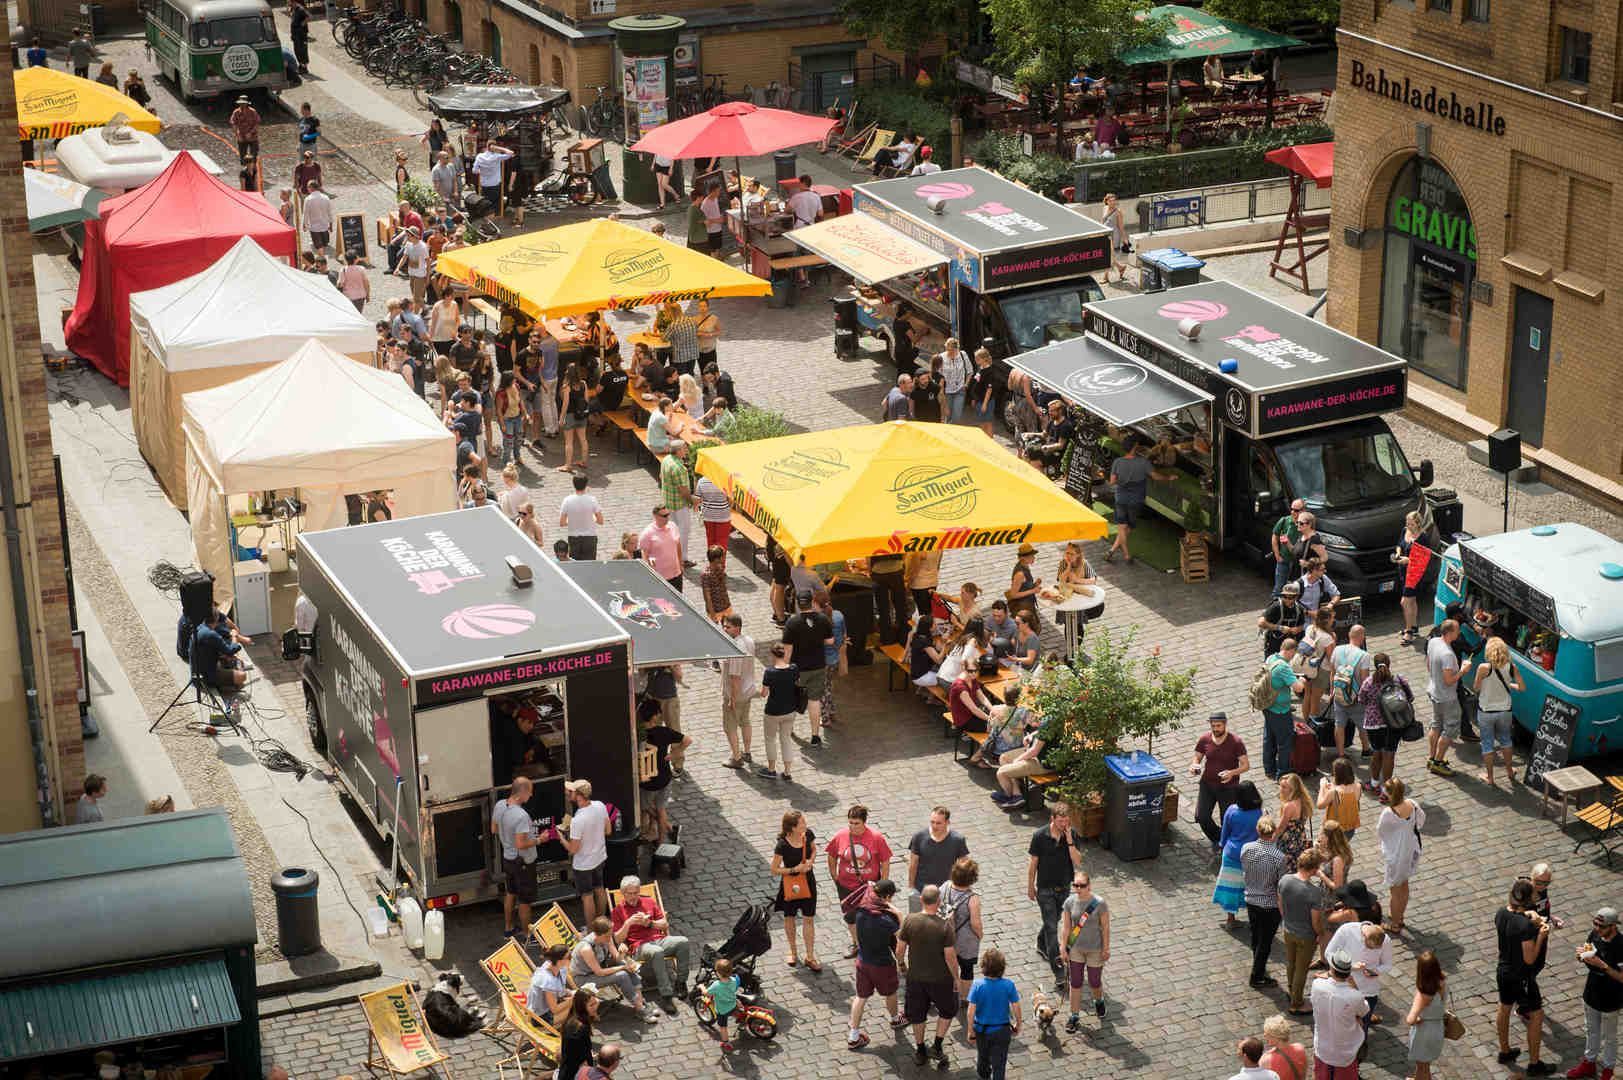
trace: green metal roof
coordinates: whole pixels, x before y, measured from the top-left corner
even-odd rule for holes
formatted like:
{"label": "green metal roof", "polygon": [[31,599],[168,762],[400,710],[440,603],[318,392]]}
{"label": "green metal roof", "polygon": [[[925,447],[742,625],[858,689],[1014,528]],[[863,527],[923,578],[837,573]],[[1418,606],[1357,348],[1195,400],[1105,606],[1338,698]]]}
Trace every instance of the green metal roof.
{"label": "green metal roof", "polygon": [[16,985],[0,990],[0,1063],[236,1024],[242,1019],[223,956],[218,954],[166,964]]}

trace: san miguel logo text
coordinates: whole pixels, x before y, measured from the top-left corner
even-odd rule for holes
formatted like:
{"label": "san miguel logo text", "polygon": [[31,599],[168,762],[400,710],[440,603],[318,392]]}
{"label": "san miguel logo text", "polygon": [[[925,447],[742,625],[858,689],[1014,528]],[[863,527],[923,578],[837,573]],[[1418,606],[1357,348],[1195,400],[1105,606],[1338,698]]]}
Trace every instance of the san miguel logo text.
{"label": "san miguel logo text", "polygon": [[763,468],[763,484],[774,490],[792,490],[816,485],[843,475],[849,471],[839,451],[832,448],[816,448],[807,450],[798,450],[769,462]]}
{"label": "san miguel logo text", "polygon": [[[613,251],[604,259],[603,268],[615,286],[630,286],[640,288],[651,288],[664,284],[670,276],[670,265],[663,251],[653,246],[646,248],[621,249]],[[655,241],[663,247],[664,241]]]}
{"label": "san miguel logo text", "polygon": [[896,512],[904,514],[916,514],[936,520],[958,520],[974,510],[978,496],[978,488],[967,465],[945,470],[938,466],[914,466],[898,474],[890,490],[894,497]]}
{"label": "san miguel logo text", "polygon": [[759,526],[770,536],[777,536],[781,527],[781,520],[763,505],[758,494],[745,483],[739,475],[733,474],[728,476],[727,492],[734,510],[744,514],[750,521]]}
{"label": "san miguel logo text", "polygon": [[938,533],[922,534],[905,531],[894,531],[874,554],[901,554],[969,548],[1001,546],[1022,543],[1028,539],[1033,529],[1031,522],[1021,526],[990,530],[961,527],[945,529]]}

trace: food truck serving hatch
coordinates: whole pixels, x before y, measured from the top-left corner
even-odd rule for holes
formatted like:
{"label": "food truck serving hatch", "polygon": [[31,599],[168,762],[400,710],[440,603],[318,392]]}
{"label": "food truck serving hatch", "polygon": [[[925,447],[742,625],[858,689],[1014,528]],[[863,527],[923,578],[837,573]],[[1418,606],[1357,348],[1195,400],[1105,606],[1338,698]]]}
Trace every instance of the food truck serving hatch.
{"label": "food truck serving hatch", "polygon": [[[1222,401],[1216,412],[1225,424],[1258,439],[1398,410],[1406,403],[1406,361],[1226,281],[1209,281],[1151,294],[1088,303],[1086,330]],[[1190,337],[1179,328],[1198,323],[1198,336]],[[1227,360],[1234,361],[1232,372],[1222,369]]]}
{"label": "food truck serving hatch", "polygon": [[951,261],[953,280],[981,293],[1041,282],[1075,277],[1110,265],[1110,229],[1055,202],[977,166],[858,185],[854,190],[853,216],[867,215]]}
{"label": "food truck serving hatch", "polygon": [[1213,402],[1212,395],[1197,389],[1090,336],[1062,340],[1008,359],[1008,364],[1118,427],[1130,427],[1150,418]]}
{"label": "food truck serving hatch", "polygon": [[942,265],[949,261],[947,257],[874,218],[860,213],[852,213],[797,228],[786,235],[796,243],[850,274],[859,284],[866,285]]}

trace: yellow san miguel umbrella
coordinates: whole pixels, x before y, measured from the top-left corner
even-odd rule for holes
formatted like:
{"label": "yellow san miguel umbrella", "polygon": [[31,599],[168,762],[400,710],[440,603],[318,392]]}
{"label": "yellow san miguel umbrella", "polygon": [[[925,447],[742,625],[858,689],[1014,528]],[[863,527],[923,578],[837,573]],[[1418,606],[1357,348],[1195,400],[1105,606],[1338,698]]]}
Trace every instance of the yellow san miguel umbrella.
{"label": "yellow san miguel umbrella", "polygon": [[802,554],[813,564],[892,553],[1102,538],[1108,529],[1104,519],[1075,500],[1035,469],[974,427],[903,421],[830,430],[740,444],[705,447],[698,452],[697,470],[727,491],[733,506],[774,537],[792,558]]}
{"label": "yellow san miguel umbrella", "polygon": [[160,130],[160,119],[114,88],[47,67],[30,67],[14,72],[20,139],[59,139],[107,124],[115,115],[124,114],[131,128],[155,134]]}
{"label": "yellow san miguel umbrella", "polygon": [[709,256],[616,221],[598,219],[440,253],[435,265],[438,271],[534,315],[556,317],[606,308],[624,310],[646,305],[723,297],[760,296],[771,293],[770,283]]}

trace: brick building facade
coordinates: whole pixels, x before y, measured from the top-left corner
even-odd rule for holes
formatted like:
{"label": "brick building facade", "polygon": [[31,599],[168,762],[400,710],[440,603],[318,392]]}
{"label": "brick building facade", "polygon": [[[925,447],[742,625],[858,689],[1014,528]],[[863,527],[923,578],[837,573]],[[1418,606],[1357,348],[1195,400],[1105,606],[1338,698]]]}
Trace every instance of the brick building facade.
{"label": "brick building facade", "polygon": [[[72,644],[59,506],[32,264],[32,243],[27,227],[19,142],[0,139],[0,260],[4,267],[4,294],[0,298],[0,406],[3,410],[19,526],[24,596],[15,595],[7,546],[0,541],[0,832],[17,832],[63,821],[62,810],[76,799],[85,774],[83,744],[77,702],[77,669]],[[52,808],[49,820],[42,820],[40,779],[31,735],[22,661],[24,648],[31,655],[42,731],[46,798]],[[17,130],[17,108],[8,57],[0,84],[0,130]],[[14,610],[19,603],[27,610],[31,640],[19,642]],[[4,11],[0,9],[0,25],[9,29]]]}
{"label": "brick building facade", "polygon": [[889,73],[900,59],[853,37],[840,21],[833,3],[775,0],[725,6],[713,0],[485,0],[406,0],[407,9],[424,18],[435,31],[461,38],[468,47],[496,58],[528,83],[564,86],[583,105],[594,101],[599,85],[619,90],[611,19],[646,13],[676,15],[688,21],[682,36],[684,55],[678,58],[678,74],[724,75],[727,93],[737,95],[747,86],[763,89],[773,82],[805,91],[792,106],[819,111],[839,96],[846,100],[873,80],[876,68]]}
{"label": "brick building facade", "polygon": [[1525,458],[1539,463],[1547,476],[1623,498],[1623,354],[1615,345],[1623,336],[1623,183],[1623,51],[1618,8],[1574,0],[1535,4],[1493,0],[1343,0],[1334,111],[1337,151],[1332,218],[1329,321],[1411,359],[1411,405],[1470,438],[1506,425],[1522,432]]}

